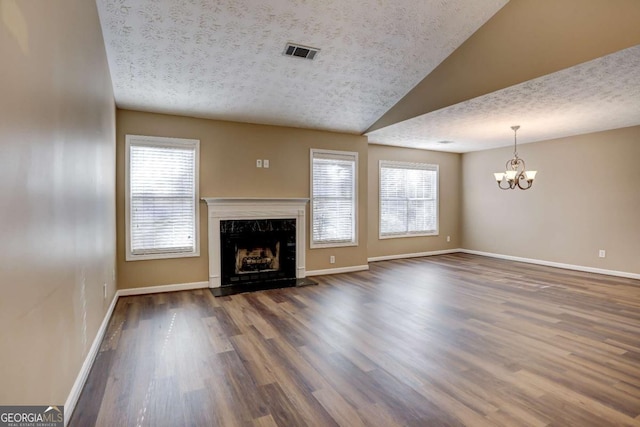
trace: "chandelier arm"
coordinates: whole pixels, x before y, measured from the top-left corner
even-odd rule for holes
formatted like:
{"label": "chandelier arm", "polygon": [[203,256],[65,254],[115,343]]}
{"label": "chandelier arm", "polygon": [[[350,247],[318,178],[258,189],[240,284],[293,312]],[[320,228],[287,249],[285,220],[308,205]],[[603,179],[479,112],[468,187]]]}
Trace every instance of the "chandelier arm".
{"label": "chandelier arm", "polygon": [[503,190],[507,190],[512,189],[511,185],[507,182],[507,187],[504,187],[501,185],[502,181],[498,182],[498,187]]}
{"label": "chandelier arm", "polygon": [[[525,190],[526,190],[532,187],[533,181],[534,180],[527,180],[523,173],[521,173],[517,178],[517,185],[520,189]],[[522,180],[524,180],[528,185],[525,187],[522,186],[520,182]]]}

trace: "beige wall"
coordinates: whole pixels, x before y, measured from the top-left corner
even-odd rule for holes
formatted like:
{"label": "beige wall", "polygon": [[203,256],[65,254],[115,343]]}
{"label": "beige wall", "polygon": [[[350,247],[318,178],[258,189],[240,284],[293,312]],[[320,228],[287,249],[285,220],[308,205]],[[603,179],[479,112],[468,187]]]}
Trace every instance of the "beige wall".
{"label": "beige wall", "polygon": [[636,45],[640,43],[640,0],[510,0],[506,5],[392,108],[379,119],[369,130],[373,130],[538,77]]}
{"label": "beige wall", "polygon": [[[507,148],[463,154],[463,209],[462,246],[467,249],[633,273],[640,273],[640,170],[637,163],[640,158],[640,127],[627,128],[523,145],[518,150],[520,157],[524,158],[529,169],[538,170],[538,176],[532,188],[526,191],[503,191],[498,189],[492,174],[503,169],[506,161],[512,157],[513,148]],[[606,259],[598,258],[598,249],[606,249]]]}
{"label": "beige wall", "polygon": [[[460,215],[461,195],[460,188],[461,166],[461,154],[411,149],[377,145],[369,145],[368,195],[368,231],[369,235],[368,248],[368,257],[375,257],[416,253],[459,248],[462,240],[460,229]],[[439,236],[432,236],[386,239],[379,239],[379,160],[385,160],[428,163],[439,165]],[[452,238],[450,242],[445,242],[448,235]]]}
{"label": "beige wall", "polygon": [[[640,211],[639,193],[632,190],[640,176],[633,164],[639,153],[640,128],[632,128],[524,145],[518,150],[531,167],[541,171],[534,187],[528,191],[500,191],[491,177],[512,154],[511,148],[469,153],[462,155],[366,144],[365,138],[353,135],[271,126],[256,125],[119,110],[117,114],[117,222],[119,287],[126,288],[206,281],[208,276],[207,205],[201,202],[200,219],[201,256],[193,258],[124,262],[124,140],[126,133],[201,139],[201,156],[200,197],[309,197],[309,148],[320,148],[359,152],[359,247],[307,250],[307,271],[364,265],[368,257],[379,257],[460,248],[629,272],[638,272],[637,255],[640,251],[640,222],[634,212]],[[440,234],[435,236],[389,239],[378,239],[379,192],[379,160],[416,161],[439,164],[440,170]],[[271,169],[257,169],[254,162],[258,158],[271,160]],[[597,258],[598,249],[607,249],[607,259]],[[328,264],[329,255],[336,255],[336,264]],[[592,172],[583,175],[585,167]]]}
{"label": "beige wall", "polygon": [[[64,404],[115,292],[115,107],[95,2],[79,0],[35,1],[1,0],[0,6],[0,268],[0,404]],[[103,299],[103,282],[108,285],[108,297]]]}
{"label": "beige wall", "polygon": [[[124,143],[126,134],[133,134],[200,139],[200,197],[275,197],[308,198],[310,190],[310,148],[354,151],[359,153],[359,186],[358,190],[359,230],[359,247],[321,249],[309,249],[307,242],[306,270],[315,270],[362,265],[367,264],[367,218],[366,214],[367,198],[367,141],[365,137],[355,135],[281,127],[228,122],[176,116],[117,110],[117,226],[118,248],[118,283],[121,288],[126,288],[208,281],[208,252],[206,203],[202,202],[200,209],[200,257],[162,260],[125,261],[124,182]],[[270,169],[257,169],[255,164],[256,159],[270,159]],[[336,255],[336,264],[329,264],[329,255]]]}

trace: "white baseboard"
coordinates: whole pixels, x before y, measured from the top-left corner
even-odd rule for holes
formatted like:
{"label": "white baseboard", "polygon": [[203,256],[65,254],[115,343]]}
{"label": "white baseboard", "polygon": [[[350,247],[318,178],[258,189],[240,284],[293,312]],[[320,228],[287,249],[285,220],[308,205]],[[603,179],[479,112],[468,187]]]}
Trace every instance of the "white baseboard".
{"label": "white baseboard", "polygon": [[369,265],[358,265],[356,266],[342,267],[329,269],[317,270],[306,271],[306,277],[313,276],[327,275],[345,273],[363,271],[369,270]]}
{"label": "white baseboard", "polygon": [[201,282],[195,282],[179,284],[162,285],[156,286],[121,289],[117,290],[118,296],[128,296],[158,293],[180,291],[207,288],[209,287],[209,281],[203,281]]}
{"label": "white baseboard", "polygon": [[72,415],[88,376],[90,372],[103,340],[110,320],[118,299],[118,292],[117,290],[93,341],[88,353],[78,374],[64,405],[64,426],[67,426],[71,416]]}
{"label": "white baseboard", "polygon": [[370,257],[368,258],[368,262],[382,261],[399,259],[410,258],[422,257],[447,254],[461,252],[462,250],[458,248],[454,249],[441,250],[425,252],[415,253],[399,254],[382,256]]}
{"label": "white baseboard", "polygon": [[555,262],[507,255],[491,253],[473,250],[461,249],[458,251],[465,253],[490,257],[528,263],[579,271],[600,274],[627,278],[636,279],[640,279],[640,274],[633,273],[614,270],[610,270],[598,268],[576,265]]}

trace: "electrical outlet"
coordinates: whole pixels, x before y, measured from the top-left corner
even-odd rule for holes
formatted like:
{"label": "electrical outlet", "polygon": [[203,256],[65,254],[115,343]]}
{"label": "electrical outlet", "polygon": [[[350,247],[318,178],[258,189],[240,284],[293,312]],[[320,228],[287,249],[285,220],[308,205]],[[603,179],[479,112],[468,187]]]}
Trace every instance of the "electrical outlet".
{"label": "electrical outlet", "polygon": [[262,161],[261,159],[257,159],[256,162],[256,167],[258,168],[262,168]]}
{"label": "electrical outlet", "polygon": [[269,160],[268,159],[264,159],[263,162],[263,167],[265,168],[269,168],[270,164]]}
{"label": "electrical outlet", "polygon": [[605,258],[606,256],[606,251],[602,249],[600,250],[599,251],[599,257],[601,258]]}
{"label": "electrical outlet", "polygon": [[331,255],[333,256],[330,256],[330,264],[334,264],[335,262],[335,256]]}
{"label": "electrical outlet", "polygon": [[446,239],[447,242],[450,242],[451,240],[450,236],[447,236]]}
{"label": "electrical outlet", "polygon": [[103,283],[103,298],[106,299],[107,297],[107,283]]}

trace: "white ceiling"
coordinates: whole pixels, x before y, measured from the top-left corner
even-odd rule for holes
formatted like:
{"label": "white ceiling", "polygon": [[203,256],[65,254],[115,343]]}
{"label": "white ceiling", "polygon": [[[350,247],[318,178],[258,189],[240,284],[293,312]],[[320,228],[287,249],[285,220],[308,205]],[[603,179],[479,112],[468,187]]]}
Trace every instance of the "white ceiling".
{"label": "white ceiling", "polygon": [[[121,108],[217,119],[338,131],[361,134],[384,114],[490,18],[509,0],[365,0],[357,1],[333,0],[97,0],[117,106]],[[518,143],[526,143],[640,124],[640,45],[613,54],[368,133],[369,142],[450,152],[468,152],[513,144],[511,125],[519,124]],[[313,61],[282,55],[287,41],[321,49]],[[454,143],[439,144],[443,139]]]}
{"label": "white ceiling", "polygon": [[[451,106],[368,133],[369,142],[460,153],[513,145],[512,125],[521,125],[518,135],[518,143],[526,143],[636,125],[640,125],[640,45],[576,66]],[[438,141],[454,141],[445,146]]]}
{"label": "white ceiling", "polygon": [[[508,0],[364,0],[356,1],[334,0],[97,0],[117,106],[121,108],[238,121],[362,133],[394,105],[503,6]],[[282,55],[287,41],[322,49],[313,61]]]}

